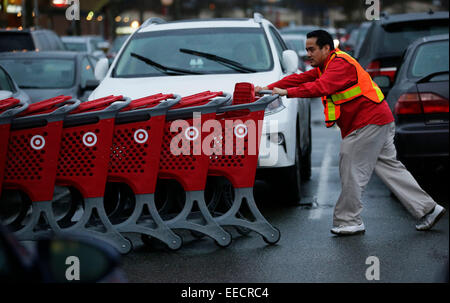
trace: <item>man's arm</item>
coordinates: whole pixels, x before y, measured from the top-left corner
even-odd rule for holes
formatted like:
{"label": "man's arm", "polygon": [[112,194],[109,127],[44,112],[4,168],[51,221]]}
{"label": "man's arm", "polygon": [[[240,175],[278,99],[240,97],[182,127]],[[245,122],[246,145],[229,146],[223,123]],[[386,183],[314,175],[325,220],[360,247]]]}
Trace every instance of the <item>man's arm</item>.
{"label": "man's arm", "polygon": [[318,77],[317,69],[315,68],[311,70],[300,74],[293,74],[289,75],[278,81],[268,85],[264,87],[256,86],[255,87],[255,92],[259,92],[261,90],[273,90],[274,87],[283,88],[295,87],[302,83],[309,82],[316,80]]}
{"label": "man's arm", "polygon": [[357,83],[357,75],[356,68],[342,58],[336,58],[331,62],[323,75],[314,81],[300,84],[295,87],[286,88],[288,98],[310,98],[327,96],[348,88]]}

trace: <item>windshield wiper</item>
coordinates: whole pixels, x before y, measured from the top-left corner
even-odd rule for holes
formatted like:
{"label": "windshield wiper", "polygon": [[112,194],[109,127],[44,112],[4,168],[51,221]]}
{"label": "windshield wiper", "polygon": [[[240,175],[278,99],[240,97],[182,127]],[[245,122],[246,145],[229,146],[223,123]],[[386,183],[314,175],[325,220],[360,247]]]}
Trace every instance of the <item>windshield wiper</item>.
{"label": "windshield wiper", "polygon": [[428,75],[423,77],[416,82],[418,83],[423,83],[428,82],[433,78],[440,75],[449,74],[449,71],[442,71],[438,72],[432,73]]}
{"label": "windshield wiper", "polygon": [[257,71],[253,69],[245,66],[244,66],[240,63],[229,59],[212,54],[208,53],[201,52],[193,50],[181,48],[179,51],[185,53],[194,55],[208,59],[216,62],[240,72],[245,73],[252,73]]}
{"label": "windshield wiper", "polygon": [[204,74],[202,73],[189,70],[174,68],[165,66],[153,61],[150,59],[137,54],[131,51],[130,55],[140,60],[149,65],[154,67],[160,71],[166,74],[171,75],[193,74]]}

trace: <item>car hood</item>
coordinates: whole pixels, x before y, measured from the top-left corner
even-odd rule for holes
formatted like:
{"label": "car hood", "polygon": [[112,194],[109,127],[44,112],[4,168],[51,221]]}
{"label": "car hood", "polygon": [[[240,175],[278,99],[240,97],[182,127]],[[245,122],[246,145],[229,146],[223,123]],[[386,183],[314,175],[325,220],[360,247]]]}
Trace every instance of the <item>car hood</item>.
{"label": "car hood", "polygon": [[100,84],[90,95],[89,100],[100,98],[109,95],[122,95],[134,99],[158,93],[171,93],[186,96],[205,91],[220,91],[232,94],[236,83],[241,82],[249,82],[255,85],[264,86],[274,82],[280,79],[281,75],[274,71],[271,72],[215,75],[197,75],[177,76],[157,77],[135,78],[106,78]]}
{"label": "car hood", "polygon": [[71,96],[72,97],[76,97],[76,93],[75,89],[71,88],[64,88],[62,89],[22,89],[30,98],[30,102],[33,103],[51,98],[61,95]]}

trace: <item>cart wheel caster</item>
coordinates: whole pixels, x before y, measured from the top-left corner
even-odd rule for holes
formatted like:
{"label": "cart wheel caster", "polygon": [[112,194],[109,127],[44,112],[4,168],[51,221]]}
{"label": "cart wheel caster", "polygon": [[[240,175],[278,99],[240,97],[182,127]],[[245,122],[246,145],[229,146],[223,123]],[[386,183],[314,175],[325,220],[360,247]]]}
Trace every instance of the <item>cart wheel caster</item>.
{"label": "cart wheel caster", "polygon": [[183,239],[180,235],[176,234],[179,237],[180,241],[178,241],[177,246],[171,247],[170,246],[166,244],[167,249],[173,252],[177,251],[182,247],[183,243]]}
{"label": "cart wheel caster", "polygon": [[276,233],[274,233],[273,238],[271,238],[269,239],[264,236],[262,236],[263,240],[268,244],[271,245],[275,245],[280,239],[281,235],[280,231],[277,227],[273,227],[276,231]]}
{"label": "cart wheel caster", "polygon": [[134,248],[133,247],[133,243],[130,238],[126,237],[124,237],[129,243],[129,249],[123,253],[120,254],[124,255],[127,255],[131,253],[131,250],[132,252]]}
{"label": "cart wheel caster", "polygon": [[200,232],[194,231],[190,231],[190,233],[193,237],[197,239],[201,239],[205,237],[205,234],[204,234]]}
{"label": "cart wheel caster", "polygon": [[229,241],[228,241],[225,243],[224,244],[220,243],[215,239],[214,240],[215,244],[220,247],[223,248],[225,248],[231,245],[232,241],[232,237],[230,233],[227,232],[228,235],[229,233]]}

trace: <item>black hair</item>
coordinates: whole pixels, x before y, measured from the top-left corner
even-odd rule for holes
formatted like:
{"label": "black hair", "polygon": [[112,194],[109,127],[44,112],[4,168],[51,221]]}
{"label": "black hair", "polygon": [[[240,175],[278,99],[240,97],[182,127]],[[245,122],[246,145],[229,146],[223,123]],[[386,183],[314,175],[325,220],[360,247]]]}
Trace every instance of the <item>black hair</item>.
{"label": "black hair", "polygon": [[317,30],[310,32],[307,34],[307,38],[317,38],[316,44],[322,49],[324,46],[328,44],[330,46],[330,50],[334,50],[334,44],[332,36],[326,31],[322,30]]}

